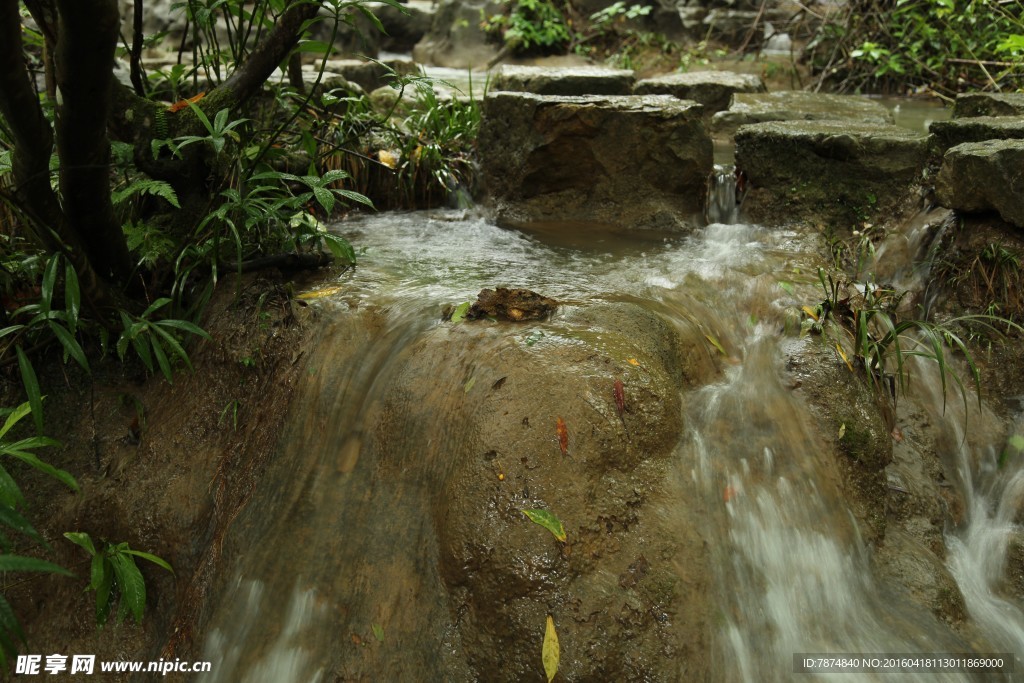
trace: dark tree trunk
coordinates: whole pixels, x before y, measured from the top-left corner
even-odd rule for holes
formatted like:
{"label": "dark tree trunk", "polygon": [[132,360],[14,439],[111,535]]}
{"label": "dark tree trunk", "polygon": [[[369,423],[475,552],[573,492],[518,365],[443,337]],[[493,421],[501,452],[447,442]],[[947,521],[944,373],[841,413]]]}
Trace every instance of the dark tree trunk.
{"label": "dark tree trunk", "polygon": [[74,232],[81,237],[90,260],[99,274],[118,286],[126,285],[132,269],[131,260],[120,225],[114,214],[110,192],[110,145],[106,129],[112,94],[114,53],[118,38],[120,21],[117,0],[58,0],[59,26],[55,58],[59,102],[56,126],[58,150],[61,161],[60,184],[64,210]]}

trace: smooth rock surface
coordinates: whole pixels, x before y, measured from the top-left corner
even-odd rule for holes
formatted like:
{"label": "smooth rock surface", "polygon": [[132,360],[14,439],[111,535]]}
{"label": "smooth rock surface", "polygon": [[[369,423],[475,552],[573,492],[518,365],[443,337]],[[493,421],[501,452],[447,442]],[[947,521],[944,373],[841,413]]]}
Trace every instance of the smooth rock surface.
{"label": "smooth rock surface", "polygon": [[634,94],[641,95],[663,94],[697,102],[704,106],[706,116],[728,109],[734,93],[761,93],[766,92],[765,84],[759,76],[752,74],[744,74],[725,71],[695,71],[697,72],[674,73],[641,80],[634,86]]}
{"label": "smooth rock surface", "polygon": [[936,196],[940,204],[958,211],[971,213],[993,211],[998,212],[1002,218],[1020,228],[1024,228],[1024,140],[990,140],[982,142],[960,144],[949,149],[944,156],[941,168],[936,179]]}
{"label": "smooth rock surface", "polygon": [[502,65],[493,73],[490,87],[492,91],[528,92],[540,95],[630,95],[635,81],[634,73],[630,70],[623,70],[592,67],[569,67],[563,68],[532,66]]}
{"label": "smooth rock surface", "polygon": [[814,93],[799,91],[781,91],[770,93],[736,93],[728,110],[714,114],[712,121],[712,129],[717,134],[731,134],[741,125],[774,121],[810,121],[843,119],[860,123],[883,124],[892,124],[894,120],[892,113],[882,105],[862,97]]}
{"label": "smooth rock surface", "polygon": [[926,157],[926,139],[923,135],[891,125],[846,121],[769,122],[740,127],[736,137],[736,167],[746,174],[750,188],[744,201],[743,213],[755,221],[769,220],[829,224],[835,228],[850,228],[863,222],[883,219],[912,200]]}
{"label": "smooth rock surface", "polygon": [[668,96],[540,96],[527,93],[493,92],[485,100],[479,143],[483,181],[495,205],[497,221],[506,226],[544,228],[567,224],[587,225],[588,229],[625,230],[635,229],[688,230],[700,221],[706,197],[706,183],[712,168],[712,144],[702,122],[700,105]]}

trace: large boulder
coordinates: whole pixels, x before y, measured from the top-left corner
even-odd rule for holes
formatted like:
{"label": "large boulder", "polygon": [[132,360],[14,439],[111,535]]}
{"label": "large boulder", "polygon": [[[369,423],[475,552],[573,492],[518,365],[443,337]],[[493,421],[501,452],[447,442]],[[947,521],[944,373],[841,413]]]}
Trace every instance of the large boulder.
{"label": "large boulder", "polygon": [[958,211],[970,213],[996,211],[1004,220],[1024,229],[1024,140],[1013,139],[965,143],[950,148],[945,154],[936,181],[936,196],[940,204]]}
{"label": "large boulder", "polygon": [[496,91],[527,92],[542,95],[628,95],[632,92],[635,79],[633,71],[592,67],[573,67],[563,68],[532,66],[503,65],[493,73],[490,88]]}
{"label": "large boulder", "polygon": [[1024,116],[1024,93],[965,93],[958,95],[954,104],[952,115],[953,119],[983,116]]}
{"label": "large boulder", "polygon": [[936,157],[940,157],[950,148],[963,143],[1002,139],[1024,139],[1024,116],[978,116],[974,117],[934,122],[929,126],[930,136],[929,140],[930,150]]}
{"label": "large boulder", "polygon": [[761,76],[723,71],[695,71],[697,72],[675,73],[650,78],[639,81],[634,88],[634,94],[641,95],[663,94],[697,102],[705,107],[705,116],[728,109],[734,93],[762,93],[767,91]]}
{"label": "large boulder", "polygon": [[746,217],[757,222],[806,222],[838,228],[849,228],[867,221],[876,222],[903,212],[913,197],[926,159],[926,138],[922,135],[896,126],[848,121],[786,121],[741,126],[736,136],[736,164],[748,180],[749,188],[743,207]]}
{"label": "large boulder", "polygon": [[742,125],[774,121],[799,121],[846,120],[860,123],[883,124],[893,124],[894,120],[892,113],[881,104],[862,97],[794,91],[781,91],[770,93],[736,93],[728,110],[714,114],[712,128],[716,134],[729,134],[734,132]]}
{"label": "large boulder", "polygon": [[700,105],[668,96],[540,96],[527,93],[491,92],[484,102],[479,147],[484,182],[495,205],[498,222],[519,227],[571,224],[585,225],[593,229],[634,229],[687,230],[699,221],[703,213],[707,180],[712,169],[712,144],[702,122]]}

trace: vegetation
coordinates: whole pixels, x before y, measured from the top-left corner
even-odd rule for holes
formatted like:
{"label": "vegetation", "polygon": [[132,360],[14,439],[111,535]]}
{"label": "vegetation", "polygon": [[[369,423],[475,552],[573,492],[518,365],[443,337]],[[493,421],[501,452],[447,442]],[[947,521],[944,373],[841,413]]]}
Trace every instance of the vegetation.
{"label": "vegetation", "polygon": [[[196,323],[223,274],[282,264],[297,268],[355,264],[356,252],[344,238],[326,229],[325,220],[358,206],[410,206],[436,205],[469,184],[470,159],[480,115],[475,102],[455,96],[443,102],[421,75],[388,73],[397,96],[392,106],[383,109],[357,87],[323,76],[339,30],[363,17],[380,26],[361,0],[217,0],[190,0],[180,5],[187,18],[187,33],[171,66],[146,70],[142,51],[165,38],[142,34],[143,1],[135,0],[131,40],[121,39],[119,5],[112,0],[84,4],[65,0],[0,0],[0,305],[0,367],[7,368],[4,401],[25,399],[0,430],[0,440],[30,414],[36,434],[0,444],[0,454],[15,458],[77,490],[75,478],[31,454],[56,442],[46,437],[43,405],[47,376],[36,372],[41,358],[59,358],[86,374],[104,358],[131,361],[171,382],[178,368],[191,368],[189,342],[210,337]],[[170,566],[155,555],[78,531],[64,535],[91,556],[90,589],[96,592],[97,622],[104,623],[119,595],[118,615],[142,618],[146,592],[136,557],[170,570]],[[27,520],[23,498],[13,477],[0,466],[0,524],[49,549]],[[0,533],[0,570],[71,573],[45,560],[9,554],[16,546]],[[15,652],[24,636],[7,602],[0,596],[0,665]],[[115,56],[129,63],[130,85],[114,78]],[[318,67],[304,82],[300,69],[304,58]],[[287,84],[273,79],[277,67],[288,68]],[[329,36],[326,41],[313,40],[314,28]]]}
{"label": "vegetation", "polygon": [[878,92],[903,94],[928,90],[946,97],[967,90],[1015,90],[1020,88],[1024,70],[1024,7],[1020,2],[999,0],[854,0],[828,19],[810,47],[809,63],[821,84],[842,92]]}

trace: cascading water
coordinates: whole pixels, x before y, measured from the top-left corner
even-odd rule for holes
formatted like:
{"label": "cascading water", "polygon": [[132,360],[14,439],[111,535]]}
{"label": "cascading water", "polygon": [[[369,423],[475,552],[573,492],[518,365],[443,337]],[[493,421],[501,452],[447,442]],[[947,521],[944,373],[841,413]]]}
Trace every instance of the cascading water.
{"label": "cascading water", "polygon": [[[446,455],[461,449],[459,422],[489,353],[502,354],[511,334],[522,347],[556,336],[556,324],[473,338],[473,348],[452,347],[444,364],[414,370],[425,336],[438,333],[440,309],[496,284],[527,287],[579,308],[616,299],[641,302],[680,329],[698,330],[725,369],[717,380],[683,394],[684,427],[672,456],[676,499],[660,501],[660,515],[679,528],[697,526],[706,544],[713,588],[706,681],[833,680],[826,674],[795,674],[794,657],[800,653],[913,653],[1024,652],[1024,616],[1002,588],[1003,562],[1024,488],[1020,467],[996,468],[994,441],[963,439],[967,416],[942,403],[926,364],[915,370],[926,390],[915,400],[944,431],[967,506],[964,522],[947,530],[948,568],[963,595],[971,623],[955,629],[875,575],[870,546],[845,500],[840,471],[822,433],[822,423],[794,388],[783,361],[817,342],[787,334],[788,312],[821,297],[814,280],[819,251],[814,237],[735,223],[736,193],[725,169],[712,191],[710,226],[692,237],[642,243],[616,237],[562,236],[559,243],[503,230],[467,213],[383,215],[341,225],[366,252],[357,269],[342,276],[342,291],[319,306],[326,326],[281,453],[232,531],[224,556],[237,558],[224,585],[224,600],[210,608],[204,656],[214,662],[213,672],[200,681],[311,683],[333,680],[488,680],[498,674],[480,665],[500,653],[464,653],[463,608],[452,602],[437,574],[443,552],[434,534],[440,515],[434,503],[455,466]],[[394,401],[395,391],[415,372],[438,374],[438,389],[427,404]],[[844,674],[836,680],[988,680],[964,672]],[[414,433],[386,433],[372,426],[397,409],[430,426]],[[684,499],[698,502],[699,518],[677,518]],[[563,662],[572,662],[571,641],[563,644]]]}

